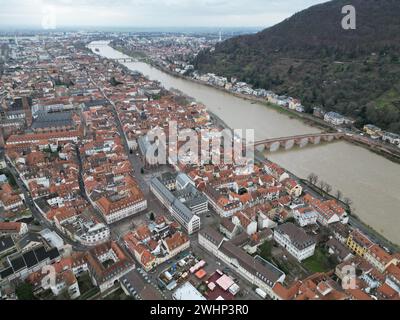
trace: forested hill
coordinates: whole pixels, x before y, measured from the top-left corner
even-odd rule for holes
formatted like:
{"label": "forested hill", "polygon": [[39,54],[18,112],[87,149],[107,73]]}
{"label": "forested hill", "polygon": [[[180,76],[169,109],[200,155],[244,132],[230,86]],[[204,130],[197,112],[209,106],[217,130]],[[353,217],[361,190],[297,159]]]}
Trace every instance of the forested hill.
{"label": "forested hill", "polygon": [[[230,77],[235,77],[252,84],[256,87],[270,89],[279,94],[288,94],[294,97],[300,98],[309,111],[315,106],[322,106],[328,110],[333,110],[356,118],[359,125],[373,123],[387,130],[400,133],[400,0],[334,0],[309,8],[274,26],[256,34],[232,38],[217,45],[214,52],[207,51],[200,53],[194,62],[197,69],[202,72],[210,72]],[[343,30],[341,22],[344,16],[341,8],[350,4],[356,8],[356,30]]]}

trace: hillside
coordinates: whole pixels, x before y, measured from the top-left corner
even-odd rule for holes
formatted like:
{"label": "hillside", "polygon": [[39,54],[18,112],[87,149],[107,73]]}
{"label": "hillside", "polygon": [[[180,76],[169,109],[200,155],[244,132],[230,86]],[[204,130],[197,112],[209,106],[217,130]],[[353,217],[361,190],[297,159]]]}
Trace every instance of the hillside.
{"label": "hillside", "polygon": [[[202,72],[210,72],[231,77],[235,77],[252,84],[256,87],[270,89],[279,94],[287,94],[301,99],[309,112],[313,106],[322,106],[328,110],[333,110],[354,117],[359,126],[369,123],[373,123],[387,130],[400,133],[400,0],[335,0],[311,7],[272,27],[253,35],[249,35],[232,38],[217,45],[214,52],[207,51],[200,53],[194,62],[197,69]],[[354,5],[357,11],[357,30],[345,30],[341,28],[342,7],[348,4]]]}

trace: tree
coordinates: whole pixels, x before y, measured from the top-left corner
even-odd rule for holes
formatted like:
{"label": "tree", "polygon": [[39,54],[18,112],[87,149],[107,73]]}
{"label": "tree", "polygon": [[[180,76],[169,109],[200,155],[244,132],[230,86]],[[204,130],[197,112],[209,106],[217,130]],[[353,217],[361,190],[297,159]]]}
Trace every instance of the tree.
{"label": "tree", "polygon": [[343,196],[343,193],[339,190],[337,190],[335,195],[338,200],[341,200]]}
{"label": "tree", "polygon": [[33,286],[30,284],[26,282],[24,282],[17,286],[16,290],[15,291],[17,296],[19,300],[34,300],[36,299],[33,292]]}
{"label": "tree", "polygon": [[344,197],[344,203],[348,206],[350,207],[352,204],[353,203],[351,199],[346,197],[345,199]]}
{"label": "tree", "polygon": [[260,250],[260,256],[265,259],[267,260],[271,259],[272,255],[272,242],[270,241],[266,241],[261,245]]}
{"label": "tree", "polygon": [[325,182],[321,180],[322,181],[319,181],[318,185],[321,190],[323,191],[325,188],[326,183]]}
{"label": "tree", "polygon": [[308,176],[308,180],[310,183],[315,185],[318,181],[318,179],[319,179],[317,175],[313,173],[312,173]]}
{"label": "tree", "polygon": [[151,212],[150,215],[150,220],[153,221],[155,220],[155,217],[154,212]]}
{"label": "tree", "polygon": [[325,189],[326,193],[330,193],[332,190],[332,186],[326,183],[325,185]]}

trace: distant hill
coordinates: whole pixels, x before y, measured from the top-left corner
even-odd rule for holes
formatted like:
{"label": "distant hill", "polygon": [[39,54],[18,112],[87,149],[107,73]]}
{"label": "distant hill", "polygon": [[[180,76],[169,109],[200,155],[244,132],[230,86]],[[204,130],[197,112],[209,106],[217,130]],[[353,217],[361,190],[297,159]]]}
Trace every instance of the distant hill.
{"label": "distant hill", "polygon": [[[334,0],[309,8],[274,26],[256,34],[236,37],[218,44],[213,52],[207,51],[201,52],[193,63],[200,72],[210,72],[230,77],[235,77],[252,84],[256,87],[269,89],[281,94],[286,94],[300,98],[310,112],[313,106],[322,106],[328,110],[333,110],[356,118],[358,125],[373,123],[387,130],[400,133],[400,0]],[[357,14],[357,30],[344,30],[341,25],[342,17],[342,7],[349,4],[355,6]]]}

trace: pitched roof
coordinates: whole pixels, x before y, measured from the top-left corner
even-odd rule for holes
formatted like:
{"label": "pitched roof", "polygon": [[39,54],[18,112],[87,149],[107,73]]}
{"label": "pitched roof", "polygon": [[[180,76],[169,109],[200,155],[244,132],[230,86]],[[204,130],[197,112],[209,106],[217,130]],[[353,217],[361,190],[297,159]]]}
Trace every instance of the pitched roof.
{"label": "pitched roof", "polygon": [[291,242],[297,249],[302,250],[314,244],[315,244],[315,240],[304,231],[304,230],[289,222],[279,226],[275,228],[275,232],[277,232],[281,234],[286,235],[289,237]]}

